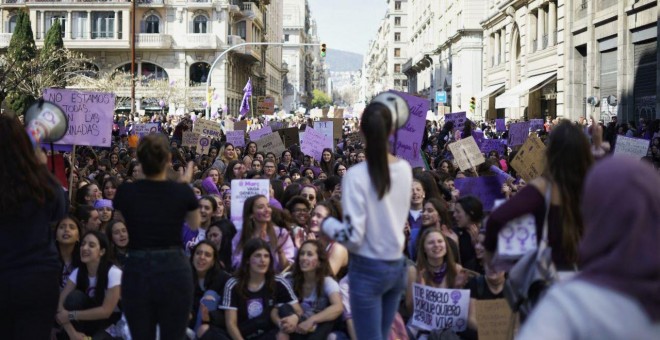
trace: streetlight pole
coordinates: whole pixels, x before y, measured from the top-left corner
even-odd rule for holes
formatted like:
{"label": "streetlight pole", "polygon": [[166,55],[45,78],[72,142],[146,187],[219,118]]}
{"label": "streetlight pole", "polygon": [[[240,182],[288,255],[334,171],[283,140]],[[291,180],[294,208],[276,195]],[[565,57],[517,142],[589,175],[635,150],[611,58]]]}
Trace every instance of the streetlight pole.
{"label": "streetlight pole", "polygon": [[131,28],[130,32],[131,36],[131,114],[135,113],[136,104],[135,101],[135,89],[136,85],[135,82],[135,78],[136,72],[135,67],[136,53],[135,55],[136,33],[135,29],[136,25],[136,16],[137,0],[132,0],[131,24]]}
{"label": "streetlight pole", "polygon": [[[226,50],[221,53],[215,60],[211,66],[208,72],[206,84],[206,92],[205,94],[208,98],[209,94],[209,90],[211,85],[212,73],[219,61],[223,60],[226,54],[230,51],[236,48],[244,46],[289,46],[293,47],[306,46],[320,46],[320,43],[292,43],[270,42],[250,42],[246,43],[242,43],[234,45],[230,47]],[[205,115],[206,119],[210,119],[210,103],[207,103],[205,110]],[[223,116],[226,116],[226,112],[223,112]]]}

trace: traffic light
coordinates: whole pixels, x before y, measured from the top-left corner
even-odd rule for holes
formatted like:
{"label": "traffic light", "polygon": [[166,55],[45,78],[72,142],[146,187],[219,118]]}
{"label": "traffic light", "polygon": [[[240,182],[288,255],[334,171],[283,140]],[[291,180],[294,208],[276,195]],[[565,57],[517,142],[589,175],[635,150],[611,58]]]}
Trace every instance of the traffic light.
{"label": "traffic light", "polygon": [[322,44],[321,45],[321,57],[326,57],[326,44],[324,43]]}
{"label": "traffic light", "polygon": [[471,96],[470,101],[469,107],[471,112],[474,112],[476,107],[476,98]]}

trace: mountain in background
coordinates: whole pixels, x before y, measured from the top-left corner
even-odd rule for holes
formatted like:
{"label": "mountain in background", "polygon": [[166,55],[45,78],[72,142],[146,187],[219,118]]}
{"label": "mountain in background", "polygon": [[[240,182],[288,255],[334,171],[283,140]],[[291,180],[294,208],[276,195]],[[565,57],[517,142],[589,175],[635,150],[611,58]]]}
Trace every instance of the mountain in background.
{"label": "mountain in background", "polygon": [[328,65],[330,71],[334,72],[359,71],[362,67],[363,57],[362,55],[356,53],[332,49],[328,49],[327,54],[325,58],[325,64]]}

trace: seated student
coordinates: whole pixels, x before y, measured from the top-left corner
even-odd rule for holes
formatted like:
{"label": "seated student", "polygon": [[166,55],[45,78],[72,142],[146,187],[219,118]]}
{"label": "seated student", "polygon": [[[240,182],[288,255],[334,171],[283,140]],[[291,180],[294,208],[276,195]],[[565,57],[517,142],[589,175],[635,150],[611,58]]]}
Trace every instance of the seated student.
{"label": "seated student", "polygon": [[318,240],[308,240],[303,243],[297,256],[292,275],[287,278],[302,306],[303,314],[294,334],[290,335],[292,339],[325,339],[331,332],[338,317],[342,314],[343,308],[339,286],[333,278],[327,255],[322,243]]}
{"label": "seated student", "polygon": [[[232,339],[273,339],[277,336],[286,338],[285,334],[292,334],[296,329],[303,311],[298,302],[292,289],[283,278],[274,275],[274,262],[271,255],[270,244],[259,238],[253,238],[246,242],[242,252],[241,263],[235,277],[229,280],[225,286],[221,308],[225,309],[225,321],[227,331]],[[280,317],[278,309],[284,310],[289,308],[294,311],[290,316]]]}
{"label": "seated student", "polygon": [[56,317],[57,322],[62,325],[70,339],[80,339],[90,335],[95,339],[103,339],[115,335],[113,326],[121,317],[118,305],[120,298],[120,288],[122,272],[119,268],[111,264],[111,258],[109,242],[107,238],[103,233],[96,231],[89,231],[83,237],[80,249],[82,265],[72,272],[65,287],[61,292]]}

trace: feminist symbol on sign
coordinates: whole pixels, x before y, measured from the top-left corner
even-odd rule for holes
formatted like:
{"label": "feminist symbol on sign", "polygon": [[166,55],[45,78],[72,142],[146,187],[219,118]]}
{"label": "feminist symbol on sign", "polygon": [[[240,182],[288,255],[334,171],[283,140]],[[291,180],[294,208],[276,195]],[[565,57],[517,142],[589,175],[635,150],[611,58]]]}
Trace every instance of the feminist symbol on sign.
{"label": "feminist symbol on sign", "polygon": [[457,291],[452,291],[450,295],[451,298],[454,304],[455,306],[461,298],[462,295],[461,292]]}
{"label": "feminist symbol on sign", "polygon": [[209,139],[205,137],[201,137],[199,143],[199,144],[202,148],[201,149],[201,154],[205,154],[204,149],[205,151],[206,146],[208,146],[210,142],[209,143]]}

